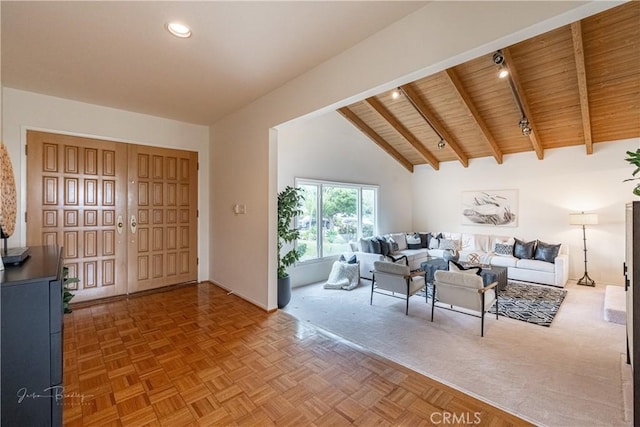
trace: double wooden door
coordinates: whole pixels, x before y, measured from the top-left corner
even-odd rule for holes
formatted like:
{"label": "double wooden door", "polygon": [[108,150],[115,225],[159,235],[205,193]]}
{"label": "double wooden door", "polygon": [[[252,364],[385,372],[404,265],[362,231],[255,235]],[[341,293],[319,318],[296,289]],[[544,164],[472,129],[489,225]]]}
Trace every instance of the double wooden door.
{"label": "double wooden door", "polygon": [[74,302],[119,295],[197,280],[197,153],[42,132],[27,131],[27,246],[57,244],[64,247],[64,263],[69,269],[69,277],[77,277]]}

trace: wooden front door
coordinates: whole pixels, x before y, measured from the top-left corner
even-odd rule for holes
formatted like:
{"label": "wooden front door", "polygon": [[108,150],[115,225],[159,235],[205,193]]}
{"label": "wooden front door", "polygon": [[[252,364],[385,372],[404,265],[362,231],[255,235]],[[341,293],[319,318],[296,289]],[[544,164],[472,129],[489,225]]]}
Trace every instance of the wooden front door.
{"label": "wooden front door", "polygon": [[128,182],[129,206],[129,224],[128,265],[135,267],[129,269],[129,290],[133,292],[197,280],[197,153],[145,146],[133,145],[129,147],[129,178]]}
{"label": "wooden front door", "polygon": [[64,247],[64,263],[69,269],[69,277],[79,277],[80,283],[74,284],[75,302],[130,293],[142,290],[197,280],[197,153],[140,146],[88,138],[27,131],[27,246],[57,244]]}

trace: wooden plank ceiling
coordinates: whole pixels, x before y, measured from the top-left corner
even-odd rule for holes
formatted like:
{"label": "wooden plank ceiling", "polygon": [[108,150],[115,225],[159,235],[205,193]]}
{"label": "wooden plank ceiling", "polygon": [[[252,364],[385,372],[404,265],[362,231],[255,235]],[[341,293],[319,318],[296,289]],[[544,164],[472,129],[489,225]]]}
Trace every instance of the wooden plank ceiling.
{"label": "wooden plank ceiling", "polygon": [[[500,50],[510,77],[498,78],[499,65],[494,62],[494,53],[489,54],[402,86],[397,91],[400,96],[394,97],[391,90],[338,109],[342,115],[411,172],[416,165],[427,164],[437,170],[441,162],[456,161],[467,168],[470,159],[492,156],[499,165],[506,154],[534,151],[538,159],[544,159],[545,149],[584,145],[586,154],[593,153],[593,144],[640,137],[640,2],[633,1]],[[524,116],[528,121],[531,133],[524,135],[520,123]]]}

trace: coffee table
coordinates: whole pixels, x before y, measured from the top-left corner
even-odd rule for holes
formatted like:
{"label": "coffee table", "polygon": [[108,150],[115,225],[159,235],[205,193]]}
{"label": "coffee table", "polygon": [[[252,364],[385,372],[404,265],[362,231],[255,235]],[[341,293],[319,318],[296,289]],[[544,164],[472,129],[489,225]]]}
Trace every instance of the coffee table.
{"label": "coffee table", "polygon": [[[481,274],[485,286],[495,281],[499,282],[496,288],[498,292],[503,290],[507,285],[507,267],[494,266],[488,265],[479,265],[482,269]],[[436,270],[448,270],[448,262],[440,258],[434,258],[421,263],[421,267],[425,274],[425,283],[432,283]]]}

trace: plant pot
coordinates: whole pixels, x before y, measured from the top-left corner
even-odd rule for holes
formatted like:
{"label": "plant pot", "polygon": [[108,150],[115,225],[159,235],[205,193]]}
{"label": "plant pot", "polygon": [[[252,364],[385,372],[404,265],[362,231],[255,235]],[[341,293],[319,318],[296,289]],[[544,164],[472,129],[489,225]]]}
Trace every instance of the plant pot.
{"label": "plant pot", "polygon": [[291,289],[290,276],[288,275],[283,278],[278,278],[278,297],[277,302],[279,310],[283,308],[291,301]]}

